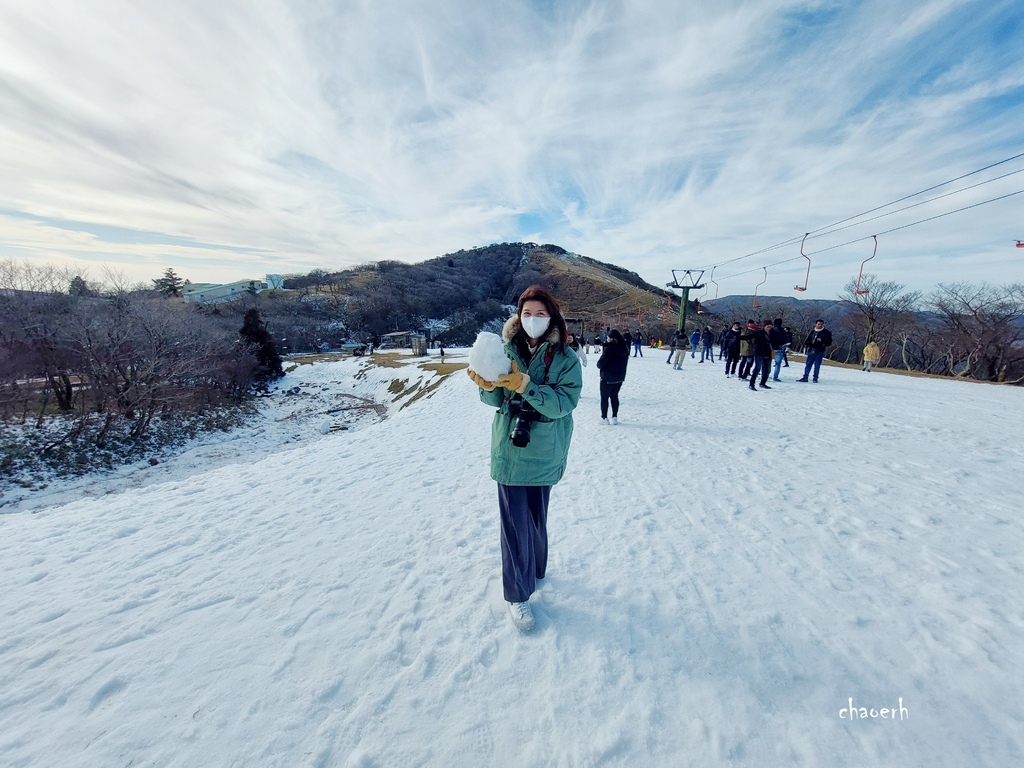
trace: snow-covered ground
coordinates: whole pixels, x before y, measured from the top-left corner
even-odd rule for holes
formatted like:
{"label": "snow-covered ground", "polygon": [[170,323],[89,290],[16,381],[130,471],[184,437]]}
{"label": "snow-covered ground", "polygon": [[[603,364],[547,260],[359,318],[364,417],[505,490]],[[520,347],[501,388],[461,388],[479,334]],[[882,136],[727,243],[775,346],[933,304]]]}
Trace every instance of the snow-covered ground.
{"label": "snow-covered ground", "polygon": [[[678,373],[665,364],[666,352],[631,361],[618,427],[599,425],[597,373],[591,356],[566,478],[552,491],[550,573],[533,600],[539,628],[523,636],[511,625],[501,597],[496,491],[487,474],[490,410],[463,373],[404,408],[395,380],[435,381],[419,367],[369,369],[358,359],[297,370],[282,385],[369,396],[390,403],[387,418],[367,417],[356,430],[321,433],[322,416],[306,415],[291,441],[224,438],[207,453],[163,461],[157,468],[92,481],[88,494],[51,488],[0,513],[0,764],[15,766],[956,766],[1024,765],[1024,527],[1020,515],[1020,476],[1024,463],[1024,389],[825,368],[819,384],[799,384],[792,366],[772,391],[752,392],[714,366],[689,359]],[[850,720],[852,704],[897,716]]]}

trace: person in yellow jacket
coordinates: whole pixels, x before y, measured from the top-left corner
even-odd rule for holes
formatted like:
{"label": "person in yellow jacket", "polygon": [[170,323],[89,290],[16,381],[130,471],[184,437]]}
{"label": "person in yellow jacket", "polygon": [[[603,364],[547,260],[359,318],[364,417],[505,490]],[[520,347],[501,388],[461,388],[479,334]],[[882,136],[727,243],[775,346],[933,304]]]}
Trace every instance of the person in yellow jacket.
{"label": "person in yellow jacket", "polygon": [[863,371],[870,372],[873,366],[879,363],[881,355],[881,351],[879,347],[874,341],[870,341],[863,350]]}

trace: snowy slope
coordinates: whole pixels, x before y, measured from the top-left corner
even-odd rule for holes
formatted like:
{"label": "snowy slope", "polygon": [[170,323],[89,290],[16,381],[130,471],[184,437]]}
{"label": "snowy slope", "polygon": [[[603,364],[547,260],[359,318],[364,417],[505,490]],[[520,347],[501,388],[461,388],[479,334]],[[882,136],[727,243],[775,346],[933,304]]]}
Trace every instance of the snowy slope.
{"label": "snowy slope", "polygon": [[[280,445],[275,451],[93,498],[0,516],[0,764],[15,766],[713,766],[1004,766],[1024,764],[1024,611],[1024,537],[1019,512],[1024,390],[825,368],[820,385],[795,383],[796,367],[771,392],[752,392],[714,366],[689,360],[675,373],[658,352],[645,357],[631,361],[617,428],[598,424],[597,370],[588,366],[567,477],[552,493],[550,575],[534,599],[539,629],[528,637],[513,629],[501,598],[496,493],[487,471],[490,411],[465,375],[455,375],[432,394],[361,428]],[[850,697],[857,707],[906,709],[905,719],[840,719]],[[323,378],[342,388],[362,362],[322,365]],[[377,370],[361,383],[381,394],[400,371]]]}

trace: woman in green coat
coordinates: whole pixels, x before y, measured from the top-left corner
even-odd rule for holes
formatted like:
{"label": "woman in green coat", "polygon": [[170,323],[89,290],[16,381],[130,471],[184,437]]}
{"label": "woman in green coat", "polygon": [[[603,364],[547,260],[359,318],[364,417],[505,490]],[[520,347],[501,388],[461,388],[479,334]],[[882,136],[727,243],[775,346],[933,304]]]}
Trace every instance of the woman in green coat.
{"label": "woman in green coat", "polygon": [[480,388],[481,401],[498,409],[493,419],[491,441],[491,476],[498,484],[504,593],[514,623],[522,632],[531,630],[535,622],[528,602],[538,579],[544,579],[547,562],[547,510],[551,487],[560,480],[564,472],[573,429],[572,411],[578,403],[582,385],[581,363],[573,350],[563,341],[569,336],[557,300],[541,286],[530,286],[519,298],[516,314],[507,321],[502,332],[506,355],[511,359],[511,371],[491,383],[470,370],[468,375]]}

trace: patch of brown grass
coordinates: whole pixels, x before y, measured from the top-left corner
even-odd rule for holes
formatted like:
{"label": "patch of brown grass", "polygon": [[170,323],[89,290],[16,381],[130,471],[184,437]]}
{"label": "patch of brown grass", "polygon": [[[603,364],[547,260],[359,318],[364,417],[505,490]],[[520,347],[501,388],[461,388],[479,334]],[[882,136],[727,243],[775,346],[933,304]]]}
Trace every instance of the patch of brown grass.
{"label": "patch of brown grass", "polygon": [[371,356],[364,358],[373,365],[386,368],[400,368],[410,364],[416,362],[418,358],[413,358],[409,353],[389,352],[376,352]]}
{"label": "patch of brown grass", "polygon": [[291,363],[293,369],[299,365],[313,364],[320,362],[333,362],[344,359],[348,359],[349,355],[344,355],[340,353],[319,353],[315,354],[288,356],[282,361],[286,371]]}
{"label": "patch of brown grass", "polygon": [[430,397],[439,387],[445,379],[447,377],[441,377],[429,385],[424,387],[420,387],[411,398],[401,405],[400,410],[401,410],[423,397]]}
{"label": "patch of brown grass", "polygon": [[463,369],[468,368],[468,364],[464,363],[432,363],[422,363],[418,366],[421,370],[434,372],[444,377]]}

